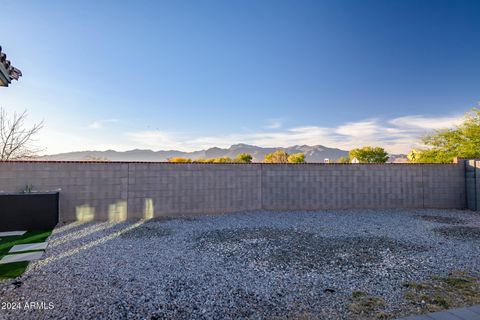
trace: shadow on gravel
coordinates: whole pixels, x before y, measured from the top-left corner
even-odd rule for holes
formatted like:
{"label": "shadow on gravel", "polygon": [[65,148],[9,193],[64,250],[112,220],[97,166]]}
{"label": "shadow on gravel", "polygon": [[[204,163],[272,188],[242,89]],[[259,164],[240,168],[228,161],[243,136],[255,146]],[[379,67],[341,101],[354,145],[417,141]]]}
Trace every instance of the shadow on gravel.
{"label": "shadow on gravel", "polygon": [[197,238],[197,249],[222,255],[226,259],[236,259],[240,262],[246,262],[260,267],[281,268],[279,269],[291,268],[308,270],[321,269],[328,267],[333,267],[337,269],[368,266],[382,262],[386,256],[406,256],[412,253],[426,250],[427,248],[415,244],[399,241],[386,237],[367,236],[363,237],[346,237],[332,238],[322,237],[314,233],[285,229],[266,228],[242,229],[228,229],[206,232]]}
{"label": "shadow on gravel", "polygon": [[480,227],[464,226],[455,226],[453,227],[442,227],[434,228],[433,231],[438,234],[447,238],[466,241],[475,240],[480,240]]}
{"label": "shadow on gravel", "polygon": [[172,230],[158,224],[149,223],[145,223],[137,227],[129,230],[121,234],[120,237],[124,239],[134,239],[153,238],[157,238],[164,237],[168,236],[172,234]]}
{"label": "shadow on gravel", "polygon": [[57,226],[52,234],[57,238],[63,237],[63,236],[75,233],[82,230],[90,227],[96,224],[95,222],[73,222],[68,224]]}
{"label": "shadow on gravel", "polygon": [[450,224],[454,225],[459,224],[463,224],[467,223],[463,220],[458,218],[452,217],[439,216],[425,215],[419,215],[421,216],[416,216],[416,218],[427,221],[432,222],[444,224]]}
{"label": "shadow on gravel", "polygon": [[[265,315],[269,315],[268,319],[275,319],[275,318],[289,313],[288,308],[273,297],[267,297],[258,295],[239,288],[232,288],[220,301],[216,301],[214,305],[214,309],[222,310],[221,317],[225,319],[247,319],[258,318],[258,314]],[[150,320],[171,319],[202,319],[218,318],[218,314],[212,313],[212,308],[206,308],[205,313],[201,304],[197,305],[185,300],[177,300],[178,292],[177,291],[173,297],[170,294],[168,297],[171,302],[158,305],[155,314],[151,316]],[[228,302],[226,305],[225,300]]]}
{"label": "shadow on gravel", "polygon": [[[280,290],[268,293],[257,293],[236,287],[231,287],[215,296],[207,291],[186,300],[185,295],[195,291],[205,285],[194,280],[181,278],[168,279],[165,286],[163,303],[157,304],[155,313],[150,318],[151,320],[168,319],[267,319],[275,320],[298,319],[341,319],[339,311],[319,304],[322,300],[319,295],[303,295],[303,292],[291,290],[287,292]],[[296,298],[291,300],[291,294]]]}
{"label": "shadow on gravel", "polygon": [[146,224],[155,223],[162,223],[172,221],[182,221],[191,222],[196,221],[199,219],[195,217],[185,216],[169,217],[171,216],[159,216],[161,217],[156,217],[148,220],[144,223]]}

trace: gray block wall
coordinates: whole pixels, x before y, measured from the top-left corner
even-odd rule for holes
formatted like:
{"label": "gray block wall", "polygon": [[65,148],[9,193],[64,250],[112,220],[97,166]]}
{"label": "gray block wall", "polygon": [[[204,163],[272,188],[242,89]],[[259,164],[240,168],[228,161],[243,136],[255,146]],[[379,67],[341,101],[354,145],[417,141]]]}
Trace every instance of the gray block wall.
{"label": "gray block wall", "polygon": [[476,159],[465,159],[459,163],[464,164],[465,168],[466,190],[466,195],[467,201],[466,199],[467,204],[466,205],[468,209],[477,211],[480,210],[480,160]]}
{"label": "gray block wall", "polygon": [[128,180],[128,164],[124,163],[48,162],[1,162],[0,167],[0,192],[19,192],[25,189],[26,184],[32,185],[34,191],[60,191],[60,201],[59,205],[60,221],[71,221],[79,219],[85,219],[106,220],[111,219],[127,200]]}
{"label": "gray block wall", "polygon": [[465,179],[465,170],[464,166],[456,164],[421,164],[424,189],[424,208],[466,208]]}
{"label": "gray block wall", "polygon": [[314,164],[283,165],[277,164],[192,164],[99,162],[0,162],[0,192],[20,192],[29,184],[37,191],[51,191],[60,190],[60,221],[89,220],[104,220],[119,221],[129,218],[149,218],[167,215],[212,214],[253,210],[309,210],[351,208],[452,208],[461,209],[466,207],[465,164],[423,165],[395,164],[379,165],[336,165]]}
{"label": "gray block wall", "polygon": [[236,164],[201,164],[131,163],[129,167],[128,202],[130,212],[138,217],[149,217],[151,209],[157,215],[211,213],[218,213],[260,209],[261,198],[260,179],[261,167],[256,165]]}
{"label": "gray block wall", "polygon": [[476,176],[475,183],[475,200],[476,204],[475,209],[471,209],[473,210],[480,211],[480,160],[476,160],[475,165]]}
{"label": "gray block wall", "polygon": [[345,208],[465,208],[465,193],[464,170],[462,166],[453,164],[439,165],[406,165],[402,164],[374,165],[319,165],[305,164],[303,165],[263,165],[262,173],[263,199],[263,208],[271,210],[305,210]]}

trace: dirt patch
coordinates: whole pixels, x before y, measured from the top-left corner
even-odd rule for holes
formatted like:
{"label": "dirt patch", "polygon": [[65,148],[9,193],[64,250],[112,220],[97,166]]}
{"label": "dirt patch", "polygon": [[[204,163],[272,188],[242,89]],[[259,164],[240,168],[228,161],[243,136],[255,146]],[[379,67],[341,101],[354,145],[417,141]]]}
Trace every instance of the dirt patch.
{"label": "dirt patch", "polygon": [[383,310],[386,305],[385,301],[380,297],[370,295],[366,292],[360,291],[356,291],[352,293],[351,303],[348,308],[352,313],[356,315],[355,318],[370,319],[388,319],[392,317],[389,314],[384,312]]}
{"label": "dirt patch", "polygon": [[444,227],[434,228],[433,231],[438,234],[447,238],[459,240],[469,241],[474,240],[480,240],[480,227],[464,226],[456,226],[452,227]]}
{"label": "dirt patch", "polygon": [[288,229],[266,228],[242,229],[231,229],[217,230],[205,233],[197,238],[197,248],[204,251],[213,252],[221,255],[226,259],[237,259],[251,265],[282,269],[291,268],[312,270],[330,266],[336,268],[367,267],[383,261],[385,255],[405,255],[424,249],[420,246],[384,237],[367,236],[363,237],[348,237],[334,238],[322,237],[314,233]]}
{"label": "dirt patch", "polygon": [[171,229],[151,224],[143,224],[135,228],[127,231],[121,234],[120,237],[124,239],[150,238],[155,238],[164,237],[168,236],[172,234],[172,230]]}
{"label": "dirt patch", "polygon": [[451,308],[455,308],[473,305],[480,303],[480,277],[471,275],[464,272],[454,272],[445,277],[433,276],[430,281],[420,283],[414,282],[409,282],[404,285],[409,289],[405,294],[405,298],[412,303],[413,306],[425,312],[433,312]]}
{"label": "dirt patch", "polygon": [[426,221],[444,224],[450,224],[454,225],[459,224],[465,224],[465,221],[461,219],[453,217],[438,216],[426,215],[422,215],[420,216],[416,216],[419,218]]}

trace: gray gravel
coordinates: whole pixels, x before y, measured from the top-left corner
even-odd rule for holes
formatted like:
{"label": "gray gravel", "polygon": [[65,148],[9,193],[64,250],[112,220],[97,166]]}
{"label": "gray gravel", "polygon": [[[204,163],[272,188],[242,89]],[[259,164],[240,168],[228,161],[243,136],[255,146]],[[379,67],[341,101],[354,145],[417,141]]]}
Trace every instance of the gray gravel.
{"label": "gray gravel", "polygon": [[[181,319],[270,318],[355,319],[360,317],[350,313],[348,306],[354,291],[364,291],[385,300],[384,312],[393,316],[406,315],[411,309],[404,298],[405,288],[402,284],[409,281],[422,281],[433,275],[445,275],[452,271],[461,270],[476,274],[480,273],[480,215],[469,211],[443,210],[343,210],[311,212],[259,212],[177,219],[162,219],[137,222],[72,224],[55,229],[43,260],[31,264],[26,274],[17,279],[0,282],[0,302],[20,302],[21,310],[0,310],[0,319],[159,319],[172,318]],[[37,302],[37,308],[24,309],[25,302]],[[43,301],[48,310],[38,310]],[[54,309],[48,309],[49,303],[53,303]]]}

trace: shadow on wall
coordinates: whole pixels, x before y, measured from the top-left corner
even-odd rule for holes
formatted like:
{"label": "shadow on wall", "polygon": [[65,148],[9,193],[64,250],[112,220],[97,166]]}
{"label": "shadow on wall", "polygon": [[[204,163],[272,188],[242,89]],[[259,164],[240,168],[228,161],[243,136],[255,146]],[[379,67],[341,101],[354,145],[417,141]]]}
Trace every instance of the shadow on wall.
{"label": "shadow on wall", "polygon": [[[128,216],[128,205],[127,201],[118,201],[108,205],[108,222],[121,222],[126,220]],[[81,222],[89,222],[95,220],[95,207],[91,206],[88,204],[83,204],[75,208],[76,212],[76,221]],[[154,218],[154,203],[152,198],[147,198],[144,200],[143,211],[143,219],[150,219]]]}

